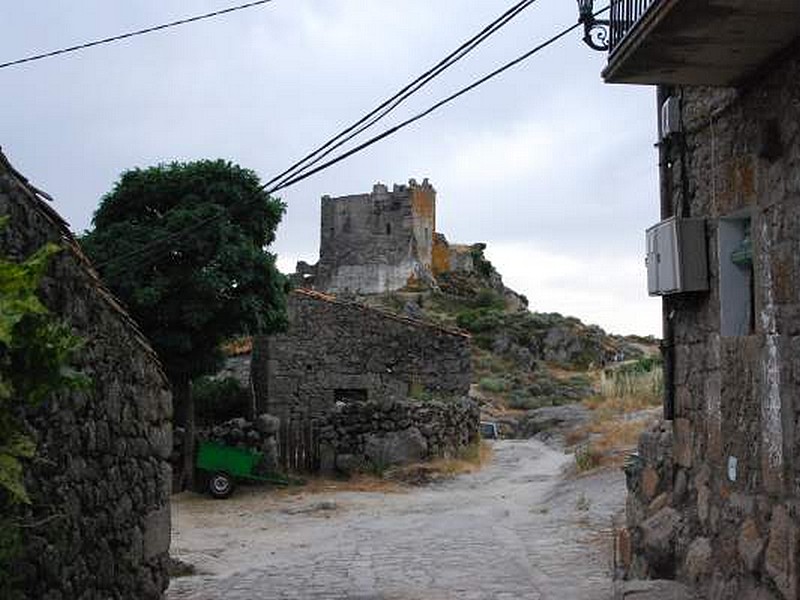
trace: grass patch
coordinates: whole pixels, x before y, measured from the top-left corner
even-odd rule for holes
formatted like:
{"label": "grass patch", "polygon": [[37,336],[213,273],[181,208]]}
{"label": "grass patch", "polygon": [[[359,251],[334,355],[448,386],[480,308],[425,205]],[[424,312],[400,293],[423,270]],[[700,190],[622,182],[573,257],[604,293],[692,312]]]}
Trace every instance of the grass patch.
{"label": "grass patch", "polygon": [[491,445],[482,440],[460,450],[455,457],[435,459],[429,462],[418,463],[390,468],[384,474],[385,479],[394,482],[398,482],[410,485],[423,485],[439,481],[451,479],[462,474],[474,473],[491,461],[493,454]]}
{"label": "grass patch", "polygon": [[496,377],[484,377],[479,382],[479,389],[492,393],[500,393],[507,392],[510,388],[510,382],[505,379]]}

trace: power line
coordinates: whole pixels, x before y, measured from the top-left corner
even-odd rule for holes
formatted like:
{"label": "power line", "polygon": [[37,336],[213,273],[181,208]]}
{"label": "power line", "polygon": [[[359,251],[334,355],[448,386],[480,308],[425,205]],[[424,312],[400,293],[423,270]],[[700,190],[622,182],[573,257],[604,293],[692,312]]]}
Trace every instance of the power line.
{"label": "power line", "polygon": [[55,56],[74,52],[92,47],[106,44],[178,26],[203,20],[254,7],[272,2],[272,0],[257,0],[254,1],[183,19],[101,39],[83,43],[60,49],[30,56],[6,62],[0,64],[0,69],[35,61]]}
{"label": "power line", "polygon": [[[564,37],[583,24],[579,22],[567,28],[513,60],[508,62],[472,83],[431,106],[427,109],[371,138],[348,151],[318,166],[269,189],[270,194],[295,184],[365,149],[383,139],[392,135],[434,112],[444,106],[522,62]],[[599,15],[608,10],[608,7],[597,12],[595,16]]]}
{"label": "power line", "polygon": [[407,99],[447,69],[459,61],[537,0],[523,0],[514,5],[436,64],[412,81],[360,119],[268,181],[264,184],[265,188],[283,181],[314,165],[330,153],[384,118]]}
{"label": "power line", "polygon": [[[521,55],[436,103],[427,109],[369,139],[364,142],[317,167],[299,174],[266,190],[269,195],[284,189],[336,164],[411,125],[467,93],[524,61],[567,35],[583,25],[579,22],[568,27]],[[204,219],[193,225],[168,235],[163,238],[120,257],[99,264],[98,269],[111,264],[119,265],[139,256],[148,254],[157,250],[159,245],[182,237],[218,219],[220,215]],[[608,6],[595,12],[594,16],[601,15],[609,10]]]}
{"label": "power line", "polygon": [[[401,89],[363,117],[265,183],[261,188],[266,188],[273,184],[280,185],[287,176],[295,176],[305,169],[313,165],[330,153],[386,116],[409,97],[438,75],[461,59],[537,0],[522,0],[514,5],[436,64]],[[168,234],[162,238],[124,255],[98,264],[98,269],[113,264],[120,264],[127,259],[159,252],[163,245],[178,239],[185,235],[200,229],[214,219],[210,218],[198,222],[182,230]],[[314,158],[312,162],[303,166],[308,160]]]}

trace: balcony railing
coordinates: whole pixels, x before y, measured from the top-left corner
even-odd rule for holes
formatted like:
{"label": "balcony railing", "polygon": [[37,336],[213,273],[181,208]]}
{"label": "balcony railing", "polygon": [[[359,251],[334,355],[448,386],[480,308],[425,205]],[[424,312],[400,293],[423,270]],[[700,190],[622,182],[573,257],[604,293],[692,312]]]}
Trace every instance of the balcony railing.
{"label": "balcony railing", "polygon": [[636,25],[644,14],[649,10],[651,6],[660,2],[662,0],[611,0],[610,7],[610,31],[609,52],[613,53],[630,31],[634,29]]}

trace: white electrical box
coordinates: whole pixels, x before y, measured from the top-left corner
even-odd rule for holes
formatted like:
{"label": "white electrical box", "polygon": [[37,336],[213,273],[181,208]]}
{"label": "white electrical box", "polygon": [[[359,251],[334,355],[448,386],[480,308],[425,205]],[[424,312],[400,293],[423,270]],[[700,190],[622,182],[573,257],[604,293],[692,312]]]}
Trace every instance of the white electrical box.
{"label": "white electrical box", "polygon": [[648,291],[651,296],[665,295],[708,290],[707,246],[704,219],[681,219],[673,217],[649,228],[646,232]]}
{"label": "white electrical box", "polygon": [[664,139],[676,133],[681,132],[680,100],[676,97],[671,96],[665,100],[661,107],[661,139]]}

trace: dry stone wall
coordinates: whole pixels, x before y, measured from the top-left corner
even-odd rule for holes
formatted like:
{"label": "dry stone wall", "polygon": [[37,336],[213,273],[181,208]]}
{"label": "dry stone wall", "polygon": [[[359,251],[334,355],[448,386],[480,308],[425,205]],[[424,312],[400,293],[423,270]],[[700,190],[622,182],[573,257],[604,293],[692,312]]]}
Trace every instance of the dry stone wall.
{"label": "dry stone wall", "polygon": [[[170,537],[169,501],[171,474],[168,460],[171,449],[171,393],[157,358],[125,312],[103,287],[68,231],[67,226],[0,154],[0,214],[11,217],[7,227],[0,234],[0,252],[21,259],[48,242],[55,242],[65,249],[55,257],[43,284],[41,296],[48,308],[67,322],[84,341],[75,365],[93,381],[91,391],[61,393],[24,415],[37,444],[37,457],[26,465],[26,482],[33,504],[19,508],[21,518],[34,525],[29,531],[14,567],[21,579],[22,597],[55,600],[126,598],[157,599],[168,584],[166,567]],[[12,590],[0,590],[0,595],[11,594]]]}
{"label": "dry stone wall", "polygon": [[[665,298],[665,313],[673,319],[675,335],[674,411],[670,472],[657,473],[656,497],[643,493],[651,464],[644,467],[633,491],[632,539],[634,556],[643,556],[652,575],[662,574],[653,553],[659,545],[673,556],[676,577],[699,584],[713,599],[780,598],[787,600],[800,597],[800,379],[800,195],[800,46],[795,45],[742,87],[734,90],[687,88],[675,91],[682,103],[683,141],[670,142],[668,185],[675,214],[706,218],[711,292]],[[753,251],[752,273],[740,279],[740,289],[726,288],[725,277],[732,256],[723,239],[739,221],[743,235],[748,228]],[[745,308],[736,331],[725,330],[733,303]],[[657,511],[650,506],[664,491],[666,504]]]}
{"label": "dry stone wall", "polygon": [[456,457],[479,440],[480,411],[477,404],[468,398],[445,402],[406,400],[389,403],[369,402],[341,403],[320,421],[319,433],[321,442],[322,470],[348,473],[359,470],[380,470],[386,467],[439,457]]}

